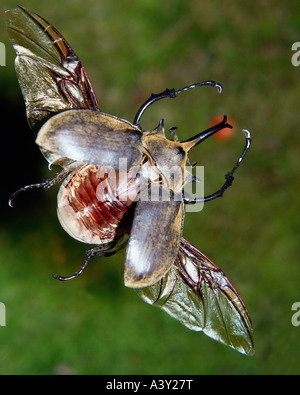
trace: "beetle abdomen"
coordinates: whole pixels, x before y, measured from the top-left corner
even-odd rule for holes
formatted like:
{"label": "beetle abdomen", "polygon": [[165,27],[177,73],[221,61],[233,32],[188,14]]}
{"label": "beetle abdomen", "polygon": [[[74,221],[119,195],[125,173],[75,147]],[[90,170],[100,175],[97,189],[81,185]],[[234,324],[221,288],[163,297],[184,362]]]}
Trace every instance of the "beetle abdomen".
{"label": "beetle abdomen", "polygon": [[85,243],[92,244],[103,244],[116,241],[124,235],[128,228],[122,221],[125,214],[140,190],[140,184],[137,182],[135,170],[125,174],[91,165],[86,165],[71,174],[65,181],[60,188],[58,195],[58,208],[57,206],[58,217],[63,228],[74,238]]}

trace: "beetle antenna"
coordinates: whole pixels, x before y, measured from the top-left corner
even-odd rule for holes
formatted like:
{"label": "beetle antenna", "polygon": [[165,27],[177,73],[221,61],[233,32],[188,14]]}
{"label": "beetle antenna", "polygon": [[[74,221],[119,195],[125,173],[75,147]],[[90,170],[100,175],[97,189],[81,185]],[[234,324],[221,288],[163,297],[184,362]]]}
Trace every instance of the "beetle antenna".
{"label": "beetle antenna", "polygon": [[192,89],[201,86],[207,85],[211,86],[216,87],[219,93],[223,92],[222,91],[222,86],[218,83],[214,81],[202,81],[204,82],[195,83],[185,87],[176,91],[173,87],[173,89],[167,89],[161,93],[155,94],[152,93],[149,99],[146,100],[144,104],[140,107],[134,119],[134,120],[133,124],[141,129],[140,126],[140,121],[143,114],[148,107],[157,101],[164,98],[176,98],[178,94],[179,94],[190,89]]}
{"label": "beetle antenna", "polygon": [[175,131],[178,130],[178,127],[171,127],[170,129],[169,127],[169,132],[173,135],[174,139],[174,141],[181,143],[180,142],[180,141]]}

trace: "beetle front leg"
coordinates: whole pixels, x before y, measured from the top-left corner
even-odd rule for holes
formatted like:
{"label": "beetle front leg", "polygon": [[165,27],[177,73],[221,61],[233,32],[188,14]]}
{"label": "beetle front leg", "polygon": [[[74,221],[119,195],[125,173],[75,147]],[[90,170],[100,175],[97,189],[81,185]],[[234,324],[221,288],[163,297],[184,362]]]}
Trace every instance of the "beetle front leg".
{"label": "beetle front leg", "polygon": [[146,100],[144,104],[138,110],[133,123],[135,126],[140,127],[140,120],[143,114],[148,107],[157,101],[164,98],[176,98],[178,94],[179,94],[190,89],[192,89],[196,87],[207,85],[216,87],[219,93],[223,92],[222,91],[222,86],[214,81],[204,81],[199,83],[195,83],[178,90],[172,89],[167,89],[160,93],[156,94],[151,94],[150,98]]}
{"label": "beetle front leg", "polygon": [[[250,147],[251,143],[251,135],[250,131],[249,131],[245,129],[242,130],[246,137],[246,144],[244,149],[240,157],[231,171],[224,176],[226,180],[222,187],[214,193],[203,198],[191,198],[183,194],[183,200],[185,204],[192,204],[210,201],[216,199],[214,198],[222,197],[224,193],[232,184],[234,179],[233,175],[236,170],[239,166],[243,160],[245,155]],[[193,177],[192,181],[195,182],[201,181]]]}

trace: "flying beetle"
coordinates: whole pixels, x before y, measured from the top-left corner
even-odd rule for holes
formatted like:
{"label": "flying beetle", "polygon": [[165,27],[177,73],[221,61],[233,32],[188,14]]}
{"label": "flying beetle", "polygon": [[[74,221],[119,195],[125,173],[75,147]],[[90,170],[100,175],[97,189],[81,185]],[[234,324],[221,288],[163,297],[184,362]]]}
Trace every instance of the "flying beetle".
{"label": "flying beetle", "polygon": [[[222,129],[230,127],[226,117],[218,124],[182,143],[176,138],[172,141],[165,137],[163,119],[154,130],[143,130],[140,124],[142,115],[149,106],[163,98],[175,98],[184,91],[204,85],[214,86],[221,92],[221,85],[213,81],[205,81],[187,86],[179,90],[168,89],[158,94],[153,94],[140,107],[132,123],[114,116],[101,112],[94,92],[83,65],[63,36],[50,23],[36,14],[20,6],[6,12],[8,34],[17,54],[15,67],[26,106],[27,117],[30,128],[37,133],[36,142],[49,165],[59,165],[63,169],[53,177],[40,183],[25,186],[12,195],[9,202],[10,206],[19,192],[34,188],[49,188],[62,182],[58,194],[57,212],[61,225],[73,238],[95,246],[87,251],[87,257],[79,271],[70,277],[53,276],[60,280],[69,280],[80,275],[94,256],[110,256],[127,245],[124,272],[124,281],[126,286],[136,289],[139,296],[148,303],[158,306],[190,329],[200,331],[244,354],[252,355],[254,351],[252,323],[242,298],[223,272],[203,254],[182,237],[184,214],[184,204],[209,201],[221,196],[232,183],[234,173],[242,161],[250,146],[251,136],[249,130],[243,130],[246,137],[246,143],[241,155],[231,171],[225,175],[225,184],[213,194],[202,198],[191,198],[184,193],[184,186],[188,183],[201,181],[185,169],[189,150]],[[120,168],[120,158],[126,161]]]}

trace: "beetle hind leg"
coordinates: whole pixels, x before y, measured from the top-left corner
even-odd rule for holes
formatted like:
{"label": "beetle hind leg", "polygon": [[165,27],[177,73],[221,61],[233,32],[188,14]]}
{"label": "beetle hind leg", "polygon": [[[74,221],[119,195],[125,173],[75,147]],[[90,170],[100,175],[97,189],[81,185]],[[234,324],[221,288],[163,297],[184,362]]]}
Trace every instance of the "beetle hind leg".
{"label": "beetle hind leg", "polygon": [[13,207],[13,202],[16,196],[25,191],[36,188],[43,188],[47,190],[63,180],[71,171],[73,169],[71,169],[67,167],[62,170],[54,175],[54,176],[39,183],[32,184],[22,187],[12,194],[9,199],[8,203],[10,207]]}
{"label": "beetle hind leg", "polygon": [[66,281],[71,280],[75,278],[80,276],[87,266],[89,262],[95,255],[91,253],[92,254],[88,254],[88,255],[80,269],[72,275],[71,276],[67,276],[55,275],[56,274],[52,273],[53,278],[62,281]]}
{"label": "beetle hind leg", "polygon": [[79,277],[86,268],[90,260],[94,258],[95,256],[104,257],[109,257],[115,254],[126,245],[127,242],[121,243],[118,247],[111,251],[108,251],[113,248],[114,248],[116,243],[114,242],[110,242],[103,245],[98,245],[86,251],[87,256],[84,262],[78,271],[74,273],[74,274],[70,276],[66,276],[56,275],[52,273],[53,278],[62,281],[67,281]]}

